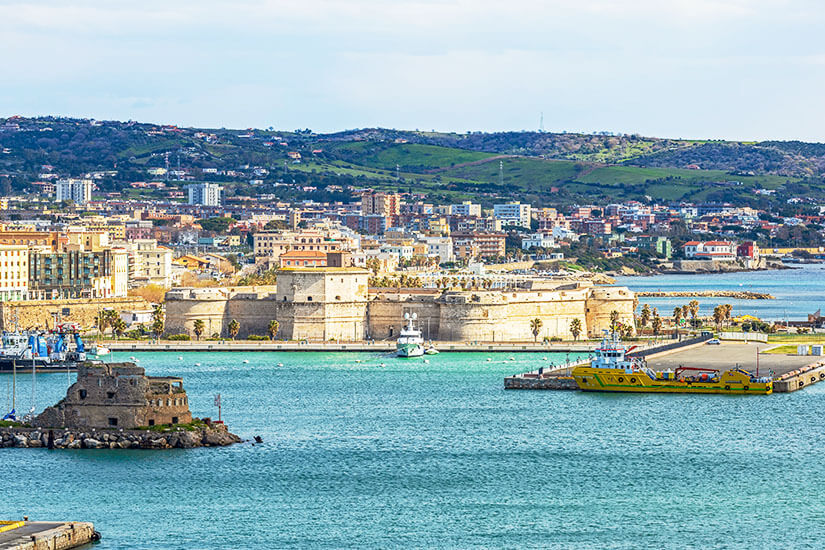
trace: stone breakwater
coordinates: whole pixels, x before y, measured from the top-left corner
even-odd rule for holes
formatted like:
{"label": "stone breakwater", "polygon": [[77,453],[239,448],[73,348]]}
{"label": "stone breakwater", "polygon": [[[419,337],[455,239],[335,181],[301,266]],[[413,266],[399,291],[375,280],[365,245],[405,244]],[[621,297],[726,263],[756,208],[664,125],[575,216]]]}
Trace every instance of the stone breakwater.
{"label": "stone breakwater", "polygon": [[163,432],[132,430],[117,431],[93,430],[42,429],[25,427],[12,427],[0,428],[0,447],[46,448],[63,449],[165,449],[226,446],[242,442],[241,438],[222,427],[214,425],[210,427],[191,431],[186,430]]}
{"label": "stone breakwater", "polygon": [[776,298],[770,294],[751,291],[706,290],[708,291],[636,291],[636,297],[684,297],[688,298],[699,297],[706,297],[727,298],[751,300],[771,300]]}

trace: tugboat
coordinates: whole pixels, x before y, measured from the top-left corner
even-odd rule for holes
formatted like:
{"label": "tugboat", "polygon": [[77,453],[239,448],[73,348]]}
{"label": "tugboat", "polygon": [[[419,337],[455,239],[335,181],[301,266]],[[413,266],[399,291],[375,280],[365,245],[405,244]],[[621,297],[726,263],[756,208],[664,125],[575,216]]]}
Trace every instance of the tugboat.
{"label": "tugboat", "polygon": [[397,350],[396,355],[399,357],[416,357],[423,356],[425,352],[424,341],[421,331],[414,327],[414,322],[417,318],[417,313],[405,313],[404,318],[407,322],[406,326],[402,328],[397,343]]}
{"label": "tugboat", "polygon": [[[718,370],[692,367],[680,367],[674,370],[654,371],[648,368],[644,359],[626,356],[636,346],[625,348],[615,332],[610,336],[605,335],[590,364],[576,367],[571,372],[580,390],[586,391],[635,392],[676,393],[706,393],[748,395],[764,395],[772,393],[772,381],[770,377],[757,377],[749,372],[737,367],[722,372]],[[696,374],[682,375],[689,371]]]}
{"label": "tugboat", "polygon": [[74,349],[70,351],[67,341],[71,335],[60,330],[56,330],[50,333],[43,333],[35,331],[25,331],[3,332],[0,341],[2,345],[0,349],[0,372],[11,372],[16,369],[33,367],[39,371],[62,371],[68,368],[75,368],[78,362],[82,362],[87,359],[83,342],[77,333],[73,334],[74,342]]}

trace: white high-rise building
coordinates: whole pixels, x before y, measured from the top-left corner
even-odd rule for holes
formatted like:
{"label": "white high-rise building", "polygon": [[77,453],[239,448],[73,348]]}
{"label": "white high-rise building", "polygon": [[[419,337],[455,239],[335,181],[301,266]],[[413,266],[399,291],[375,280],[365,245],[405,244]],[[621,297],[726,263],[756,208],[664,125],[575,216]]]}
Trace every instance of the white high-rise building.
{"label": "white high-rise building", "polygon": [[468,200],[459,204],[450,205],[449,215],[458,215],[472,217],[481,217],[481,204],[474,204]]}
{"label": "white high-rise building", "polygon": [[55,186],[56,194],[56,199],[58,202],[71,200],[76,204],[85,204],[91,200],[91,195],[93,184],[92,179],[60,179]]}
{"label": "white high-rise building", "polygon": [[531,216],[531,205],[514,202],[516,203],[500,204],[494,205],[494,215],[496,219],[501,220],[503,226],[510,225],[518,225],[526,228],[530,228]]}
{"label": "white high-rise building", "polygon": [[200,183],[187,186],[188,192],[188,204],[192,205],[211,206],[220,206],[222,197],[223,188],[217,184],[211,183]]}

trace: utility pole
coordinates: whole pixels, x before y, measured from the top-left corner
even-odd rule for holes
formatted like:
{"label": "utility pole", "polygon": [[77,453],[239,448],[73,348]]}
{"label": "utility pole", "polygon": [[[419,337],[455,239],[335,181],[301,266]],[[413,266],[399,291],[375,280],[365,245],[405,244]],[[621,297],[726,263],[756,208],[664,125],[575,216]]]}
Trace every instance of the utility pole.
{"label": "utility pole", "polygon": [[503,161],[500,161],[499,172],[499,184],[502,188],[503,186]]}

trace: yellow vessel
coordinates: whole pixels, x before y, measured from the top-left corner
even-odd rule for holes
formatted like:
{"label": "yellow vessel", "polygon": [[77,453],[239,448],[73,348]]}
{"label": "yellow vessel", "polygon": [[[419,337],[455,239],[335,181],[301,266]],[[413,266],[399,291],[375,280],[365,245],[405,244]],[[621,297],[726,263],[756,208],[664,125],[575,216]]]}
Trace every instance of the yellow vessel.
{"label": "yellow vessel", "polygon": [[[722,372],[716,370],[681,367],[673,371],[654,371],[648,368],[644,359],[626,356],[629,351],[614,335],[610,338],[605,337],[589,365],[580,366],[573,369],[572,374],[580,390],[587,391],[638,392],[676,393],[709,393],[751,395],[758,394],[763,395],[772,393],[772,381],[770,377],[756,377],[743,369],[735,368]],[[683,375],[687,372],[696,372],[696,374]]]}

